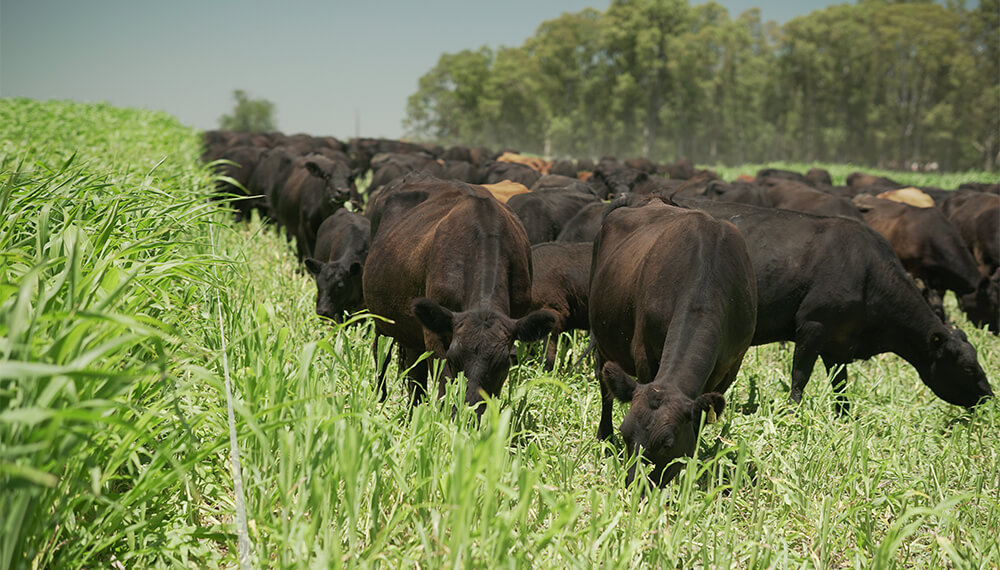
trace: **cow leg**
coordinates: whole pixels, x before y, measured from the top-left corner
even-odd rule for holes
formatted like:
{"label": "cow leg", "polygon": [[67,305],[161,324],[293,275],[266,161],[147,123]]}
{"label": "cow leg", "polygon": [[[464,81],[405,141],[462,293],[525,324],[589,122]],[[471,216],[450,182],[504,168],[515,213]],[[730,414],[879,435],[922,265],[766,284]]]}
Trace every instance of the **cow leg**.
{"label": "cow leg", "polygon": [[546,354],[545,358],[544,371],[549,372],[553,371],[557,355],[559,332],[553,330],[548,337],[546,345]]}
{"label": "cow leg", "polygon": [[597,436],[599,440],[609,440],[613,433],[612,416],[613,395],[602,380],[601,373],[605,360],[601,355],[599,351],[595,351],[594,357],[595,367],[595,372],[601,395],[601,416],[598,429]]}
{"label": "cow leg", "polygon": [[409,389],[411,398],[411,406],[414,406],[421,402],[426,396],[427,390],[427,379],[428,373],[427,360],[416,362],[423,353],[419,350],[400,346],[401,357],[403,368],[409,370],[407,373]]}
{"label": "cow leg", "polygon": [[381,392],[380,401],[384,402],[387,398],[387,383],[385,378],[392,352],[392,346],[390,345],[380,365],[378,354],[378,344],[380,336],[377,332],[372,343],[372,353],[377,369],[377,385]]}
{"label": "cow leg", "polygon": [[793,356],[791,388],[789,398],[790,402],[797,404],[801,402],[804,389],[810,378],[814,364],[819,355],[818,350],[824,329],[819,322],[807,322],[800,325],[797,331]]}
{"label": "cow leg", "polygon": [[847,378],[846,364],[834,362],[830,359],[824,358],[824,364],[830,377],[834,394],[834,409],[838,416],[845,417],[849,414],[849,403],[844,393],[846,388]]}

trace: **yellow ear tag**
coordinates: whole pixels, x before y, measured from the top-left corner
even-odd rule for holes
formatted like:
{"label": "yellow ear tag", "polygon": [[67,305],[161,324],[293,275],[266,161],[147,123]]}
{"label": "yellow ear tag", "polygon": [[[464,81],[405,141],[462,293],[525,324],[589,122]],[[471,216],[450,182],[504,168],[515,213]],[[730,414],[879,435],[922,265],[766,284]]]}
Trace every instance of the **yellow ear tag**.
{"label": "yellow ear tag", "polygon": [[709,407],[706,416],[706,424],[714,424],[719,419],[713,407]]}

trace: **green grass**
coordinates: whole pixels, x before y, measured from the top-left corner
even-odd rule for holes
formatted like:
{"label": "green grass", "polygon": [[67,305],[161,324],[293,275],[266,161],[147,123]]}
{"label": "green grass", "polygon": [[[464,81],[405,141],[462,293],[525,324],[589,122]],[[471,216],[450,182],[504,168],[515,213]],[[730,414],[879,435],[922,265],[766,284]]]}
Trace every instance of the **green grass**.
{"label": "green grass", "polygon": [[[5,125],[0,149],[0,567],[237,567],[235,513],[221,353],[223,330],[236,401],[237,427],[253,565],[263,567],[750,567],[837,567],[992,568],[1000,561],[1000,407],[994,400],[970,415],[935,398],[908,365],[891,354],[849,366],[853,420],[835,419],[829,381],[818,367],[797,411],[786,407],[791,352],[778,345],[750,348],[720,424],[706,428],[697,460],[688,461],[678,481],[663,490],[624,485],[626,466],[616,447],[595,441],[599,395],[590,371],[571,367],[586,346],[582,336],[565,335],[556,373],[542,372],[538,347],[525,347],[501,395],[476,427],[455,383],[444,399],[409,409],[398,370],[389,369],[390,400],[379,403],[370,351],[373,325],[368,317],[351,326],[330,326],[313,315],[314,287],[283,238],[256,222],[238,226],[206,200],[211,180],[197,163],[199,135],[161,114],[91,105],[0,99],[0,120]],[[949,314],[967,331],[995,388],[1000,370],[1000,339],[969,326],[948,297]]]}

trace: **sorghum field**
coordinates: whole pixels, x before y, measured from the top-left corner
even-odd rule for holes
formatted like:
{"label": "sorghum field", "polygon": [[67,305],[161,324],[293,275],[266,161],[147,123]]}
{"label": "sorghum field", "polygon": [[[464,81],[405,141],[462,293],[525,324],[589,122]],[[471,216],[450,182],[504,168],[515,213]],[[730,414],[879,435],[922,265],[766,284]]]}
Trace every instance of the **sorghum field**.
{"label": "sorghum field", "polygon": [[[791,345],[751,347],[719,423],[704,429],[698,453],[666,489],[624,485],[626,466],[618,445],[595,440],[600,396],[589,363],[576,364],[587,347],[584,335],[564,335],[555,373],[543,373],[537,346],[523,346],[503,392],[476,426],[459,390],[410,410],[399,370],[389,368],[389,401],[380,403],[374,381],[372,318],[361,316],[341,327],[314,315],[315,287],[283,236],[256,220],[237,224],[213,196],[212,177],[199,161],[201,135],[165,114],[95,105],[0,98],[0,383],[0,569],[28,567],[89,568],[236,567],[241,494],[253,567],[501,567],[996,568],[1000,559],[1000,406],[995,399],[971,413],[937,399],[903,360],[889,354],[849,366],[851,418],[835,417],[827,372],[818,365],[801,406],[788,408]],[[945,308],[974,344],[995,390],[1000,388],[1000,338],[971,327],[949,294]],[[996,179],[987,173],[891,175],[905,182],[953,188],[963,181]],[[242,486],[234,485],[226,382],[230,381]],[[823,165],[839,184],[853,166]],[[762,166],[716,169],[726,179]],[[805,171],[807,165],[773,165]]]}

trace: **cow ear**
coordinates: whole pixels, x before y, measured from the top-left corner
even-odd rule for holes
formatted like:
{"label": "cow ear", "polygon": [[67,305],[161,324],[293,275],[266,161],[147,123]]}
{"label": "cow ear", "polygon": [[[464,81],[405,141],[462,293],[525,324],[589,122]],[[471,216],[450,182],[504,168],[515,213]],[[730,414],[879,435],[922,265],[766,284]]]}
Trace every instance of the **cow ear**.
{"label": "cow ear", "polygon": [[517,320],[515,324],[515,335],[517,339],[523,342],[532,342],[543,339],[553,328],[557,319],[553,312],[543,309],[539,309]]}
{"label": "cow ear", "polygon": [[930,341],[930,347],[933,352],[938,352],[943,346],[945,342],[945,338],[943,334],[939,332],[936,332],[932,334]]}
{"label": "cow ear", "polygon": [[601,381],[613,395],[618,400],[624,402],[631,402],[633,398],[638,385],[617,363],[609,361],[603,365],[601,372]]}
{"label": "cow ear", "polygon": [[313,176],[325,179],[328,177],[327,174],[315,161],[310,160],[306,161],[304,165],[309,173]]}
{"label": "cow ear", "polygon": [[426,329],[435,334],[442,336],[452,333],[453,327],[453,313],[432,300],[427,298],[418,298],[413,301],[412,305],[412,309],[415,316]]}
{"label": "cow ear", "polygon": [[702,414],[705,414],[705,424],[710,424],[715,423],[724,410],[725,404],[725,400],[723,395],[717,392],[711,392],[700,395],[692,404],[691,411],[691,419],[694,424],[698,426]]}
{"label": "cow ear", "polygon": [[309,257],[304,260],[305,267],[314,278],[322,271],[322,262],[312,257]]}

